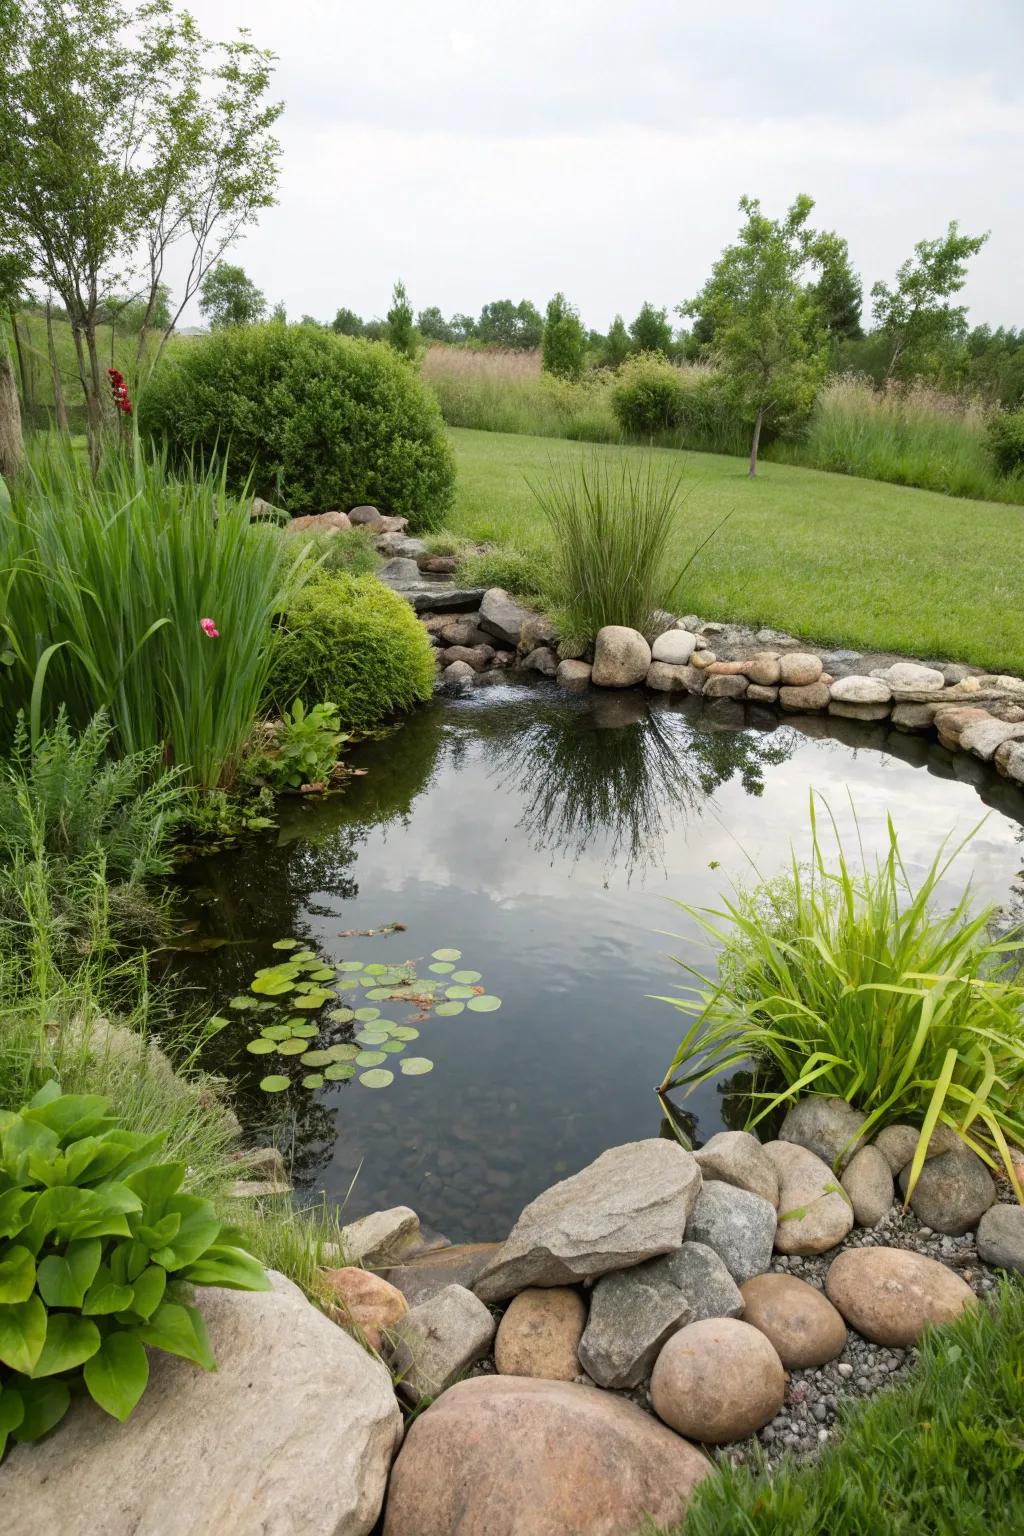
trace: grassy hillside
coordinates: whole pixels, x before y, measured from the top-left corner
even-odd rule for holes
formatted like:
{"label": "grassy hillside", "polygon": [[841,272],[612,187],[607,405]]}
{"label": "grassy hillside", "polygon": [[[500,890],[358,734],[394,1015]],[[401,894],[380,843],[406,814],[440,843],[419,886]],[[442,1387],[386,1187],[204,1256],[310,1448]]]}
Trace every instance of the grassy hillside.
{"label": "grassy hillside", "polygon": [[[729,520],[684,578],[677,602],[678,610],[789,629],[815,641],[963,660],[994,669],[1024,672],[1024,514],[1020,509],[774,463],[763,463],[754,482],[748,479],[742,459],[655,449],[651,454],[658,473],[682,476],[687,495],[667,561],[679,567],[709,530],[729,513]],[[543,567],[550,538],[529,486],[589,453],[616,458],[646,452],[635,447],[583,446],[554,439],[452,429],[458,469],[457,504],[448,525],[455,534],[524,551]]]}

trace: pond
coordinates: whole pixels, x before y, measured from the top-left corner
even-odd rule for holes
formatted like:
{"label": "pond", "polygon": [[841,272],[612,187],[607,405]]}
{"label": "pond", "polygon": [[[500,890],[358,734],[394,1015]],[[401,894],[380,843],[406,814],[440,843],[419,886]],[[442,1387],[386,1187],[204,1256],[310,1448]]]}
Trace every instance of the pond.
{"label": "pond", "polygon": [[[183,878],[200,934],[227,943],[187,957],[184,970],[227,1024],[208,1046],[207,1063],[231,1078],[248,1132],[281,1145],[303,1199],[325,1193],[351,1215],[403,1203],[454,1240],[500,1240],[532,1196],[617,1143],[659,1134],[663,1120],[654,1091],[681,1037],[681,1016],[658,997],[685,982],[673,955],[705,966],[711,958],[695,924],[674,902],[714,906],[731,883],[774,874],[809,850],[809,794],[821,791],[846,837],[858,822],[868,856],[883,847],[891,814],[910,873],[926,868],[944,836],[961,837],[988,815],[948,880],[952,900],[970,875],[980,899],[1019,900],[1024,797],[974,760],[883,727],[811,718],[788,724],[730,703],[650,701],[637,693],[567,696],[550,684],[501,684],[426,707],[396,730],[355,750],[348,761],[362,771],[338,797],[283,801],[277,829],[241,848],[194,862]],[[292,938],[339,972],[315,971],[332,995],[321,1011],[287,1015],[325,1026],[315,1049],[369,1030],[366,1063],[384,1063],[385,1088],[373,1092],[355,1075],[303,1089],[300,1059],[248,1053],[268,1014],[232,1010],[228,1000],[247,994],[256,970],[288,964],[296,952],[272,947]],[[332,1008],[365,1005],[374,982],[356,964],[399,967],[410,960],[443,999],[456,970],[480,973],[455,996],[501,1001],[441,1010],[377,1002],[382,1019],[413,1034],[389,1056],[372,1024],[331,1022]],[[743,1114],[734,1082],[695,1093],[683,1104],[698,1142]],[[288,1091],[267,1095],[258,1085],[268,1073],[288,1075]],[[347,935],[401,924],[372,938]]]}

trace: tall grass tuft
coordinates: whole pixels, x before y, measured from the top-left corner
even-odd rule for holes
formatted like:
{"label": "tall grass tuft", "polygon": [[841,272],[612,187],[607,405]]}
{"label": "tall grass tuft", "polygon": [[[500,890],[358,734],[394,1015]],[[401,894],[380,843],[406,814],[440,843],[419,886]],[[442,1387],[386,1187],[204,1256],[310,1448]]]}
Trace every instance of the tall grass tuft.
{"label": "tall grass tuft", "polygon": [[831,867],[820,841],[812,796],[812,859],[808,870],[794,862],[788,887],[725,902],[720,912],[684,908],[724,949],[718,982],[680,961],[697,983],[669,1002],[692,1021],[658,1092],[693,1088],[753,1059],[759,1072],[750,1127],[807,1092],[839,1096],[867,1114],[866,1133],[905,1120],[923,1127],[906,1195],[913,1191],[934,1125],[946,1124],[990,1163],[1002,1162],[1024,1203],[1007,1145],[1024,1146],[1024,979],[1013,974],[1013,958],[1022,944],[990,937],[995,908],[973,911],[969,887],[948,912],[936,909],[937,887],[964,844],[948,854],[944,845],[916,888],[906,873],[891,820],[887,853],[862,874],[853,874],[835,829],[837,852]]}
{"label": "tall grass tuft", "polygon": [[618,442],[623,438],[611,406],[610,375],[592,374],[579,381],[560,379],[542,372],[539,352],[484,351],[435,345],[426,351],[421,366],[422,375],[436,395],[446,422],[452,426],[517,434],[560,437],[585,442]]}
{"label": "tall grass tuft", "polygon": [[[0,738],[11,739],[18,710],[26,712],[33,735],[65,704],[71,724],[82,726],[100,710],[107,710],[119,751],[131,754],[159,747],[201,787],[230,783],[260,700],[270,663],[272,622],[304,575],[303,556],[273,528],[251,524],[247,503],[228,496],[222,476],[201,470],[173,479],[161,454],[113,454],[95,481],[72,446],[43,439],[13,491],[11,511],[0,524],[0,631],[11,658],[0,697]],[[210,619],[218,635],[208,636],[200,620]]]}

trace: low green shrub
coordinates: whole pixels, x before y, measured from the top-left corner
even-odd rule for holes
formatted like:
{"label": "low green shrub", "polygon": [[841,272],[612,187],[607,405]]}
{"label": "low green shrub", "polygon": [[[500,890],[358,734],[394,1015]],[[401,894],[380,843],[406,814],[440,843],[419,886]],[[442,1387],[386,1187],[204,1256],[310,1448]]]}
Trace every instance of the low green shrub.
{"label": "low green shrub", "polygon": [[274,788],[299,788],[303,785],[327,782],[337,761],[339,745],[347,738],[338,728],[338,713],[336,705],[328,701],[319,702],[307,710],[298,697],[290,707],[283,711],[274,751],[265,760],[266,777]]}
{"label": "low green shrub", "polygon": [[388,346],[341,336],[314,325],[287,326],[272,324],[225,329],[171,348],[147,384],[138,407],[142,432],[167,442],[179,462],[192,455],[225,463],[230,487],[250,482],[255,493],[287,507],[291,513],[316,512],[370,502],[423,528],[441,520],[454,498],[454,465],[438,407],[412,365]]}
{"label": "low green shrub", "polygon": [[469,556],[459,566],[459,579],[468,586],[481,587],[501,587],[521,598],[531,598],[543,595],[550,576],[550,552],[537,548],[523,549],[510,546],[498,546]]}
{"label": "low green shrub", "polygon": [[309,559],[324,573],[333,574],[342,573],[355,576],[375,574],[381,562],[375,546],[373,533],[368,529],[356,527],[331,534],[320,534],[305,540],[309,548]]}
{"label": "low green shrub", "polygon": [[1013,411],[1004,411],[993,415],[988,422],[987,433],[988,446],[997,468],[1004,475],[1018,474],[1024,467],[1024,408]]}
{"label": "low green shrub", "polygon": [[17,1441],[36,1440],[58,1424],[70,1405],[72,1389],[82,1388],[102,1409],[121,1422],[128,1418],[145,1390],[150,1370],[145,1346],[160,1348],[212,1371],[215,1363],[201,1313],[191,1302],[191,1286],[210,1285],[249,1290],[269,1290],[269,1278],[217,1217],[209,1200],[183,1192],[186,1163],[157,1161],[163,1138],[125,1130],[100,1095],[65,1094],[51,1081],[20,1110],[0,1113],[0,1184],[3,1213],[0,1270],[0,1455],[10,1434]]}
{"label": "low green shrub", "polygon": [[723,961],[717,981],[680,961],[697,984],[686,986],[684,998],[662,998],[693,1020],[658,1091],[691,1090],[753,1060],[758,1070],[750,1127],[809,1092],[839,1096],[866,1113],[865,1130],[873,1134],[890,1123],[908,1121],[923,1128],[906,1195],[912,1194],[933,1128],[941,1121],[990,1163],[1001,1161],[1013,1180],[1007,1142],[1024,1147],[1024,981],[1012,972],[1020,943],[990,937],[994,908],[973,911],[969,890],[950,910],[936,910],[936,890],[954,857],[942,848],[915,889],[905,870],[892,824],[886,856],[860,874],[851,871],[836,831],[837,855],[829,865],[819,838],[812,798],[812,858],[808,870],[793,862],[791,881],[724,903],[721,911],[686,910],[722,947]]}
{"label": "low green shrub", "polygon": [[611,402],[615,416],[622,430],[630,437],[648,439],[679,427],[683,420],[686,407],[686,388],[680,371],[659,353],[640,353],[628,359],[618,371],[611,392]]}
{"label": "low green shrub", "polygon": [[336,704],[341,728],[363,730],[432,696],[436,672],[433,650],[410,605],[373,578],[338,576],[316,579],[299,593],[276,633],[272,667],[268,683],[268,700],[280,713],[298,697],[313,702],[328,700]]}
{"label": "low green shrub", "polygon": [[954,1324],[926,1332],[908,1381],[864,1404],[852,1404],[844,1413],[837,1433],[817,1463],[798,1465],[787,1459],[771,1470],[758,1458],[751,1466],[735,1467],[726,1460],[697,1489],[683,1524],[672,1528],[671,1536],[903,1536],[941,1536],[1009,1536],[1024,1529],[1024,1451],[1019,1430],[1024,1417],[1024,1286],[1006,1281],[992,1302],[966,1310]]}

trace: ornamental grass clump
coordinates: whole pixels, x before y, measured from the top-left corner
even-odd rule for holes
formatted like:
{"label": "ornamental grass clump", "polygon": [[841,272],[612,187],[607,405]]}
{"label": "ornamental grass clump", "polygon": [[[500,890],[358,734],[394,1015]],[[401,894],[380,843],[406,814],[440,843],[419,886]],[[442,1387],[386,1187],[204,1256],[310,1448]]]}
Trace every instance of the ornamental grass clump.
{"label": "ornamental grass clump", "polygon": [[695,983],[669,1002],[692,1021],[658,1091],[665,1096],[677,1087],[689,1091],[737,1066],[756,1064],[749,1129],[807,1093],[838,1096],[865,1113],[869,1137],[893,1122],[910,1122],[922,1130],[906,1194],[912,1195],[933,1128],[940,1123],[957,1132],[988,1164],[1003,1164],[1023,1202],[1008,1145],[1024,1146],[1024,980],[1013,972],[1021,942],[992,938],[993,907],[973,910],[969,886],[950,910],[937,908],[937,890],[965,842],[948,853],[944,844],[916,887],[907,873],[890,820],[886,853],[862,873],[852,872],[835,829],[837,851],[830,865],[821,844],[812,800],[812,858],[806,869],[794,860],[785,891],[774,885],[724,902],[720,912],[683,907],[721,947],[717,981],[681,961]]}

